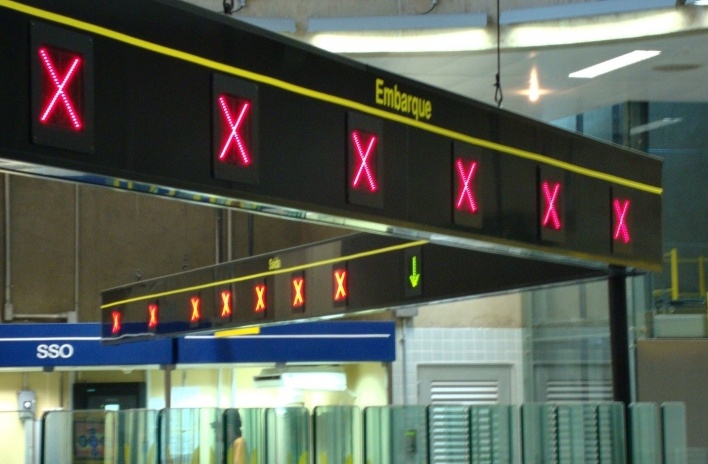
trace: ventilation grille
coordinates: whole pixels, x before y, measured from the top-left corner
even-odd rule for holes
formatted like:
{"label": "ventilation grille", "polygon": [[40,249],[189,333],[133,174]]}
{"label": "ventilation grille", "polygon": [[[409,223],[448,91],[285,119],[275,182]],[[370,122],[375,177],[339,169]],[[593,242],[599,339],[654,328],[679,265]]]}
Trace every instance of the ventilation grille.
{"label": "ventilation grille", "polygon": [[[467,406],[476,405],[488,405],[498,403],[499,399],[499,381],[432,381],[431,386],[430,428],[431,450],[431,460],[433,464],[471,463],[469,446],[470,440],[470,427],[468,410]],[[480,429],[476,431],[476,436],[483,448],[490,450],[493,446],[491,434],[491,418],[487,415],[475,422]]]}
{"label": "ventilation grille", "polygon": [[612,385],[611,381],[583,381],[566,380],[562,381],[548,381],[546,387],[546,401],[550,403],[567,403],[590,402],[607,402],[612,401]]}
{"label": "ventilation grille", "polygon": [[495,404],[499,402],[499,382],[495,380],[493,381],[435,381],[431,382],[431,404],[443,405],[445,404],[466,405]]}

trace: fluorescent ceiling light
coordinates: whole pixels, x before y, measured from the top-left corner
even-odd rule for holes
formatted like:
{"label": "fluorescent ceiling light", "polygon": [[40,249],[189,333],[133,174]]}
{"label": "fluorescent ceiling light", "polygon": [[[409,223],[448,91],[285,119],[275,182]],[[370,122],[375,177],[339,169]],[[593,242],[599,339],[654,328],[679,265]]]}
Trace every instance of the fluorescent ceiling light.
{"label": "fluorescent ceiling light", "polygon": [[676,5],[676,0],[644,0],[640,1],[630,0],[606,0],[597,2],[578,3],[541,7],[514,9],[502,12],[500,18],[500,24],[506,25],[558,20],[573,18],[592,17],[603,15],[613,15],[653,9],[672,8]]}
{"label": "fluorescent ceiling light", "polygon": [[404,15],[388,16],[337,17],[321,18],[312,18],[308,20],[308,31],[312,33],[322,32],[365,31],[418,30],[467,28],[483,28],[487,26],[488,18],[486,13],[474,14],[463,14]]}
{"label": "fluorescent ceiling light", "polygon": [[491,46],[486,28],[488,21],[487,14],[410,15],[357,17],[311,18],[308,22],[308,32],[312,34],[309,40],[311,44],[334,53],[408,53],[462,51],[469,50],[472,44],[487,46]]}
{"label": "fluorescent ceiling light", "polygon": [[669,117],[654,121],[642,125],[631,127],[629,131],[630,135],[634,135],[668,126],[682,122],[682,118],[667,118]]}
{"label": "fluorescent ceiling light", "polygon": [[660,51],[636,50],[634,51],[617,57],[581,70],[569,74],[569,78],[592,78],[636,63],[656,56],[660,54]]}
{"label": "fluorescent ceiling light", "polygon": [[336,53],[414,53],[437,52],[469,51],[473,46],[482,47],[486,49],[491,47],[490,37],[484,29],[470,29],[468,30],[446,31],[439,30],[423,32],[411,31],[396,33],[387,33],[383,31],[376,33],[315,33],[310,40],[311,45]]}
{"label": "fluorescent ceiling light", "polygon": [[271,369],[264,369],[257,375],[253,378],[255,387],[269,387],[293,389],[297,390],[342,391],[347,389],[345,372],[341,368],[333,367],[312,367],[290,367]]}

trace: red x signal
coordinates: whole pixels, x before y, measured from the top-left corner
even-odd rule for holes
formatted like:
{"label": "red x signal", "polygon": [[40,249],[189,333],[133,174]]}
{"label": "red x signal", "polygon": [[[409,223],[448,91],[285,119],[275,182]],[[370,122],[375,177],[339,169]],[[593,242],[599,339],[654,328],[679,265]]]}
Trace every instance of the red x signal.
{"label": "red x signal", "polygon": [[337,302],[345,301],[347,297],[347,271],[344,269],[338,269],[333,272],[335,287],[334,297],[334,301]]}
{"label": "red x signal", "polygon": [[156,303],[152,303],[148,305],[148,313],[149,317],[148,322],[148,328],[153,329],[157,327],[159,320],[159,308]]}
{"label": "red x signal", "polygon": [[626,200],[614,199],[613,203],[613,207],[615,215],[615,227],[613,237],[614,241],[621,241],[625,244],[629,244],[631,238],[627,224],[628,216],[628,212],[631,204],[630,200]]}
{"label": "red x signal", "polygon": [[473,191],[473,186],[472,182],[477,169],[478,163],[475,161],[471,161],[467,168],[462,159],[458,159],[456,163],[457,173],[459,181],[460,189],[456,205],[456,209],[462,211],[467,211],[473,214],[477,213],[478,207]]}
{"label": "red x signal", "polygon": [[232,295],[231,291],[225,290],[220,293],[222,305],[221,309],[220,318],[227,318],[231,316],[233,311],[232,306],[232,300],[231,302]]}
{"label": "red x signal", "polygon": [[[219,160],[223,162],[228,161],[229,155],[233,153],[237,163],[248,167],[251,163],[251,157],[245,137],[241,132],[247,120],[251,104],[249,101],[232,97],[222,93],[218,98],[221,114],[227,127],[226,134],[226,138],[221,148],[219,155]],[[235,118],[232,112],[232,107],[235,107]]]}
{"label": "red x signal", "polygon": [[[356,153],[358,166],[355,168],[356,172],[352,180],[351,184],[353,188],[359,188],[360,184],[364,181],[366,182],[366,187],[372,193],[378,190],[376,175],[372,166],[375,154],[375,149],[378,139],[375,134],[368,134],[355,130],[351,132],[352,142]],[[362,140],[366,134],[369,139]]]}
{"label": "red x signal", "polygon": [[305,281],[303,277],[296,277],[292,279],[292,295],[293,293],[292,306],[294,308],[299,308],[305,305],[304,295],[304,285]]}
{"label": "red x signal", "polygon": [[201,318],[201,300],[199,296],[194,296],[190,298],[191,309],[190,322],[193,323],[198,322]]}
{"label": "red x signal", "polygon": [[253,311],[258,313],[266,310],[266,284],[258,284],[254,287],[256,299],[256,304]]}
{"label": "red x signal", "polygon": [[118,311],[113,311],[111,315],[112,319],[112,331],[111,329],[112,334],[118,334],[121,330],[121,313]]}
{"label": "red x signal", "polygon": [[81,130],[83,126],[80,116],[73,101],[72,101],[67,92],[72,83],[72,80],[76,77],[80,70],[82,62],[81,56],[77,55],[70,55],[70,61],[63,75],[61,75],[54,61],[53,61],[48,48],[41,47],[38,51],[44,71],[49,78],[52,90],[51,96],[44,101],[44,105],[40,113],[39,119],[41,123],[48,124],[51,122],[57,123],[62,121],[62,117],[58,112],[60,107],[68,118],[70,127],[77,131]]}
{"label": "red x signal", "polygon": [[562,225],[557,207],[560,196],[561,184],[544,181],[542,184],[542,190],[544,198],[544,211],[542,219],[542,227],[551,228],[557,231],[561,229]]}

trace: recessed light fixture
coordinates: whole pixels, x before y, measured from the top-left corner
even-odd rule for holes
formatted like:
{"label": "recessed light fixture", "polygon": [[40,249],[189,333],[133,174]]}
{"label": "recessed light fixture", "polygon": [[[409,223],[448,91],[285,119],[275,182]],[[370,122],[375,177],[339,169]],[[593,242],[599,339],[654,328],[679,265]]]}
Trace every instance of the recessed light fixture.
{"label": "recessed light fixture", "polygon": [[592,78],[636,63],[659,55],[662,52],[653,50],[636,50],[631,52],[580,70],[569,74],[569,78]]}
{"label": "recessed light fixture", "polygon": [[528,89],[524,89],[517,92],[517,94],[527,96],[531,103],[536,103],[540,98],[542,96],[550,93],[550,90],[542,88],[539,81],[538,72],[536,67],[534,66],[531,70],[529,77],[529,85]]}
{"label": "recessed light fixture", "polygon": [[630,135],[636,135],[645,132],[657,129],[676,124],[682,122],[683,118],[671,118],[667,117],[662,119],[650,122],[642,125],[631,127],[629,131]]}

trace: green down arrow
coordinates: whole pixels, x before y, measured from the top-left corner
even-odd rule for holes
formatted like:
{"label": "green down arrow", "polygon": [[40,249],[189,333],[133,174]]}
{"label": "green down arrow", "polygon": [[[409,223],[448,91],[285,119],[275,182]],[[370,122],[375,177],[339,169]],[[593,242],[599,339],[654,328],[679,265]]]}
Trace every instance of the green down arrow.
{"label": "green down arrow", "polygon": [[421,275],[417,270],[417,256],[412,256],[411,259],[411,266],[412,270],[410,275],[409,277],[411,284],[412,287],[415,288],[418,286]]}

